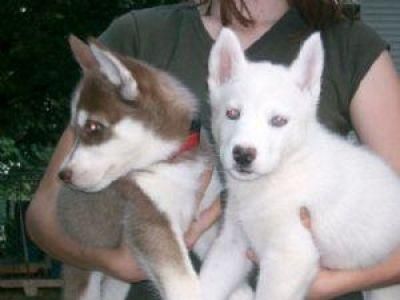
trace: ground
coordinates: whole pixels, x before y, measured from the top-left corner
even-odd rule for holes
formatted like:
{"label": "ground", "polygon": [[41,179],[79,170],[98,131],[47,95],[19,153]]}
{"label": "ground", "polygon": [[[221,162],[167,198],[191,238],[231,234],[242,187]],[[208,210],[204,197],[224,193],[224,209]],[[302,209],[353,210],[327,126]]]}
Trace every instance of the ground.
{"label": "ground", "polygon": [[39,289],[38,296],[33,297],[29,297],[25,296],[23,290],[21,289],[0,289],[0,300],[60,300],[61,298],[61,294],[60,289]]}

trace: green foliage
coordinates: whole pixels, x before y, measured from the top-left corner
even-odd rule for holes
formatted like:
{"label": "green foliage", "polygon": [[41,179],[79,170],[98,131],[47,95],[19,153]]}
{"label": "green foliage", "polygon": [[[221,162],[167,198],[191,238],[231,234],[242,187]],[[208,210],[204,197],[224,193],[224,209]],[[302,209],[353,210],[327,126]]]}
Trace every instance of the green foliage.
{"label": "green foliage", "polygon": [[[24,217],[28,202],[31,198],[33,193],[37,186],[40,178],[40,172],[19,171],[15,168],[13,168],[5,175],[0,174],[0,259],[5,257],[9,258],[12,257],[20,259],[23,255],[22,238],[23,240],[22,230],[23,226],[22,221]],[[32,243],[28,241],[30,247],[30,251],[38,251],[38,249],[33,247]]]}

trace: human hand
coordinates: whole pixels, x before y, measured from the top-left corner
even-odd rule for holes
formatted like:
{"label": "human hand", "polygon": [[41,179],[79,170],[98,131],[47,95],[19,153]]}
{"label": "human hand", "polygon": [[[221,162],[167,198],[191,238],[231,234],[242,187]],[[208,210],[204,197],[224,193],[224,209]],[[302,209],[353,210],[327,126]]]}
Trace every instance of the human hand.
{"label": "human hand", "polygon": [[111,249],[98,249],[99,253],[99,265],[103,272],[111,276],[119,279],[123,281],[133,283],[142,281],[147,279],[146,273],[142,270],[132,254],[131,248],[130,250],[127,245],[123,244],[117,248]]}
{"label": "human hand", "polygon": [[342,287],[348,286],[349,272],[347,271],[332,270],[324,268],[320,268],[320,269],[309,290],[307,300],[327,300],[332,299],[350,292]]}
{"label": "human hand", "polygon": [[[192,222],[184,237],[186,245],[188,249],[192,249],[192,248],[200,236],[218,220],[221,215],[222,211],[221,206],[221,202],[219,197],[217,197],[211,206],[206,209],[202,211],[198,218]],[[209,168],[201,175],[201,183],[196,197],[197,199],[197,203],[199,204],[203,198],[209,184],[212,176],[213,168]]]}
{"label": "human hand", "polygon": [[218,197],[211,206],[204,210],[197,219],[193,221],[189,228],[184,237],[186,245],[188,249],[192,249],[194,245],[200,236],[214,224],[220,217],[222,212],[220,199]]}

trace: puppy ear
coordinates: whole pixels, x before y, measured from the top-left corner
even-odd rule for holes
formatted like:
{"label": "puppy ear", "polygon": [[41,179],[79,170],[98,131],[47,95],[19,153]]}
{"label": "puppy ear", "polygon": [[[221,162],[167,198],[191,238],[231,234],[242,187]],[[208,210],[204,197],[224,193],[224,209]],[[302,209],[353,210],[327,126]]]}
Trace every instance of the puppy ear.
{"label": "puppy ear", "polygon": [[73,54],[76,60],[83,70],[91,69],[99,67],[99,65],[90,49],[88,45],[75,36],[74,35],[70,35],[68,40]]}
{"label": "puppy ear", "polygon": [[311,35],[304,43],[301,48],[298,56],[295,60],[290,67],[290,71],[296,83],[297,83],[301,90],[309,91],[313,97],[318,99],[319,97],[321,86],[321,79],[323,70],[324,60],[324,52],[320,34],[319,32],[318,32]]}
{"label": "puppy ear", "polygon": [[227,28],[223,28],[220,33],[214,45],[211,50],[209,60],[209,76],[208,81],[210,90],[220,86],[236,77],[236,76],[246,64],[246,59],[238,38],[234,32]]}
{"label": "puppy ear", "polygon": [[92,40],[89,45],[90,49],[94,56],[99,66],[100,71],[110,80],[110,82],[119,87],[122,97],[127,100],[133,100],[137,97],[138,93],[137,83],[130,72],[117,57],[107,50],[102,48],[98,43]]}

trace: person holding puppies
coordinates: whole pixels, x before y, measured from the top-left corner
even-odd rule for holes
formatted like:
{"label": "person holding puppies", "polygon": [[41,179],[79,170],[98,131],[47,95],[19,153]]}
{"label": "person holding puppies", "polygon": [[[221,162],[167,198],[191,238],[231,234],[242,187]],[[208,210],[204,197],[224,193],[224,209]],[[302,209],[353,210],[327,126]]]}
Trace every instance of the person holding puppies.
{"label": "person holding puppies", "polygon": [[[353,129],[361,141],[382,157],[400,174],[400,82],[385,42],[374,32],[361,22],[348,20],[342,14],[340,1],[330,0],[267,0],[261,1],[239,0],[212,0],[202,4],[184,3],[133,11],[116,19],[99,38],[102,43],[114,51],[141,59],[174,75],[193,91],[200,101],[201,121],[205,130],[209,129],[209,109],[207,105],[207,64],[209,51],[223,26],[229,26],[239,37],[248,58],[252,60],[267,60],[289,64],[296,56],[302,42],[314,30],[321,30],[327,58],[323,79],[319,113],[320,121],[331,130],[346,136]],[[60,185],[57,176],[60,165],[73,145],[74,134],[71,128],[67,128],[60,139],[44,176],[29,208],[27,216],[27,226],[32,239],[49,254],[72,265],[84,268],[101,270],[113,276],[129,282],[139,282],[146,279],[144,272],[138,266],[127,247],[123,245],[117,249],[101,249],[84,247],[68,237],[58,226],[56,218],[56,200]],[[370,269],[345,271],[321,269],[310,292],[309,299],[331,299],[359,290],[400,283],[400,249],[386,261]],[[189,248],[200,234],[221,216],[221,205],[217,198],[214,205],[193,223],[185,238]],[[312,232],[312,223],[305,209],[300,216]],[[200,190],[205,191],[211,172],[204,175]],[[360,299],[360,295],[354,294],[339,299]]]}

